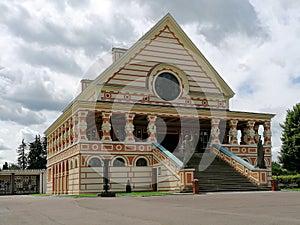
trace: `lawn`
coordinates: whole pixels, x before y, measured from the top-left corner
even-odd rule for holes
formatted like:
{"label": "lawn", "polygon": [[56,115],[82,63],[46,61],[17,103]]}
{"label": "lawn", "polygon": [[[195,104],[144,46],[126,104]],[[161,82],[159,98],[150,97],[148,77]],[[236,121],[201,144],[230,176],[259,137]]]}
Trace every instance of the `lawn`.
{"label": "lawn", "polygon": [[285,190],[294,191],[300,191],[300,188],[281,188],[281,190]]}

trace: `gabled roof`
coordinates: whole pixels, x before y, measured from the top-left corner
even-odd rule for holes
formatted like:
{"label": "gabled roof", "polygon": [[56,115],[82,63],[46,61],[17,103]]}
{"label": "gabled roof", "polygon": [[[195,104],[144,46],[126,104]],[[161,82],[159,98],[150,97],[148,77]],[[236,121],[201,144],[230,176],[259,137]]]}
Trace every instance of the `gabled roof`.
{"label": "gabled roof", "polygon": [[170,14],[168,13],[153,27],[134,44],[126,53],[110,66],[101,74],[79,95],[77,99],[86,100],[101,86],[125,86],[129,83],[139,87],[145,87],[148,74],[154,66],[160,63],[168,63],[177,66],[187,74],[191,92],[203,92],[208,93],[221,94],[229,98],[233,97],[234,93],[232,90],[189,38]]}

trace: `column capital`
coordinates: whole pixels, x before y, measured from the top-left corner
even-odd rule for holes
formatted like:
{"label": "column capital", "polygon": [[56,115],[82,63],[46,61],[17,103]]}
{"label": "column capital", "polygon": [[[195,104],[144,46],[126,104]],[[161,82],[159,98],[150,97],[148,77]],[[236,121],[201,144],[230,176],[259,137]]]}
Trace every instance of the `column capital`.
{"label": "column capital", "polygon": [[237,126],[238,122],[239,121],[235,119],[231,119],[230,121],[229,119],[229,125],[232,126]]}

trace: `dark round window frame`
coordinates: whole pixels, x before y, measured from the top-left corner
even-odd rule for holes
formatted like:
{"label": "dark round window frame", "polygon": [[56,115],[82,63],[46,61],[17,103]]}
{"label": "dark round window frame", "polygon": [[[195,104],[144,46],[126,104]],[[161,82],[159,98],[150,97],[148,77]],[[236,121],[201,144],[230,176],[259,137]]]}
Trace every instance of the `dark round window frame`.
{"label": "dark round window frame", "polygon": [[154,89],[157,96],[162,99],[166,101],[173,101],[177,99],[180,95],[182,90],[180,81],[177,76],[172,73],[168,71],[164,72],[163,72],[157,75],[156,79],[154,81]]}

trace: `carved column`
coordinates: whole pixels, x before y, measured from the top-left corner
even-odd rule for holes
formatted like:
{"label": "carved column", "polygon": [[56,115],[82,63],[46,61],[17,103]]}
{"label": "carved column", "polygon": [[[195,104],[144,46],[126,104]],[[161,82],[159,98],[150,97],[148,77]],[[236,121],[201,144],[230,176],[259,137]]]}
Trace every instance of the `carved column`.
{"label": "carved column", "polygon": [[133,121],[135,116],[135,114],[130,113],[126,113],[126,118],[125,133],[126,137],[125,138],[125,142],[135,142],[133,133],[134,129]]}
{"label": "carved column", "polygon": [[53,144],[53,140],[52,139],[53,133],[51,134],[47,137],[48,146],[47,144],[48,148],[49,154],[48,152],[49,155],[52,154],[53,150],[53,146],[52,148]]}
{"label": "carved column", "polygon": [[238,131],[237,133],[237,128],[238,120],[230,120],[229,125],[230,125],[229,136],[230,140],[230,144],[238,144],[237,135]]}
{"label": "carved column", "polygon": [[219,127],[220,119],[212,119],[211,122],[211,144],[220,144],[219,136],[220,132]]}
{"label": "carved column", "polygon": [[88,112],[86,111],[79,111],[78,114],[78,140],[81,141],[87,141],[86,131],[87,129],[87,124],[86,119]]}
{"label": "carved column", "polygon": [[254,129],[255,121],[248,121],[247,124],[247,128],[248,128],[247,132],[248,136],[248,140],[247,144],[250,145],[255,145],[255,131]]}
{"label": "carved column", "polygon": [[53,139],[54,141],[53,142],[54,152],[57,152],[58,148],[57,135],[57,130],[54,131]]}
{"label": "carved column", "polygon": [[156,125],[155,123],[157,116],[153,115],[148,115],[147,120],[148,118],[148,125],[147,129],[148,135],[148,142],[154,142],[158,141],[156,139]]}
{"label": "carved column", "polygon": [[78,140],[78,115],[74,114],[72,117],[72,125],[73,139],[73,143],[76,143]]}
{"label": "carved column", "polygon": [[57,141],[58,151],[62,150],[61,149],[61,127],[58,127],[57,132]]}
{"label": "carved column", "polygon": [[69,145],[73,144],[74,142],[74,134],[73,125],[74,127],[73,121],[73,117],[71,117],[69,121],[69,130],[70,134],[69,141],[70,142]]}
{"label": "carved column", "polygon": [[63,143],[63,148],[67,148],[67,127],[68,129],[66,121],[63,125],[63,138],[62,145]]}
{"label": "carved column", "polygon": [[110,134],[111,129],[111,125],[110,121],[111,113],[109,112],[102,112],[102,124],[101,128],[102,134],[102,140],[103,142],[110,141],[112,140]]}
{"label": "carved column", "polygon": [[264,130],[263,134],[264,138],[264,145],[271,145],[271,137],[272,135],[270,127],[271,126],[270,121],[266,121],[264,124]]}

